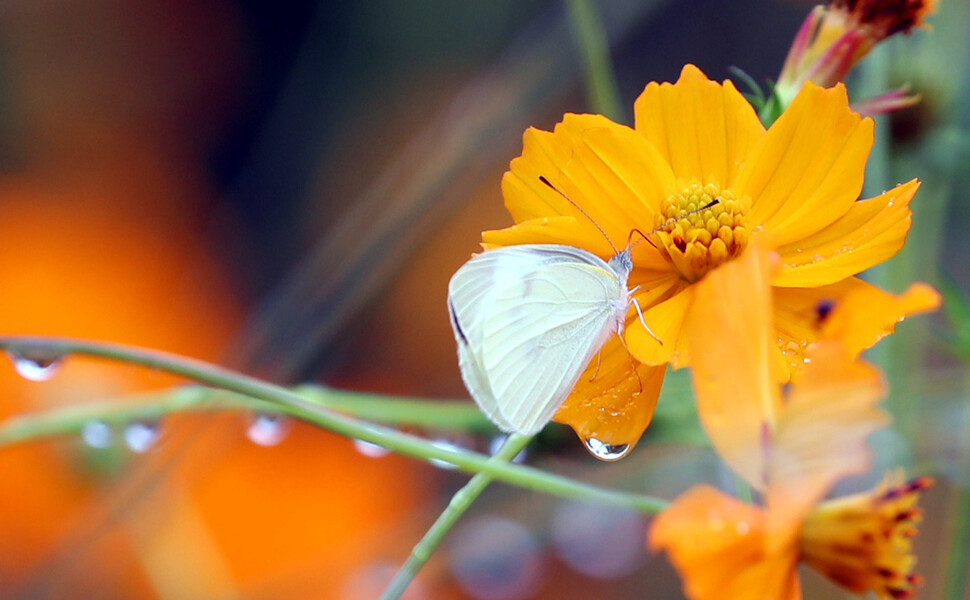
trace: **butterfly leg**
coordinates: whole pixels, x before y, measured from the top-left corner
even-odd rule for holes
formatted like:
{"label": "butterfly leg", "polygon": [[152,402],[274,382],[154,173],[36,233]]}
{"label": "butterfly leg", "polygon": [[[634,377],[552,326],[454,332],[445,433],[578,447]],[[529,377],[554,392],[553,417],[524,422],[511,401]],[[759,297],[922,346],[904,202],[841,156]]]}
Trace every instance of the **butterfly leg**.
{"label": "butterfly leg", "polygon": [[602,353],[601,351],[597,353],[597,360],[596,367],[593,374],[588,381],[593,382],[596,378],[600,369],[601,363]]}
{"label": "butterfly leg", "polygon": [[[664,345],[662,341],[649,327],[645,322],[641,308],[636,298],[631,298],[630,302],[635,308],[638,314],[639,319],[641,323],[649,335],[653,337],[660,345]],[[635,291],[638,288],[634,288],[631,292]]]}
{"label": "butterfly leg", "polygon": [[643,393],[642,381],[640,378],[636,363],[631,352],[630,352],[622,335],[618,335],[620,341],[624,348],[627,352],[628,357],[631,367],[631,369],[637,377],[639,390],[633,396],[638,396]]}

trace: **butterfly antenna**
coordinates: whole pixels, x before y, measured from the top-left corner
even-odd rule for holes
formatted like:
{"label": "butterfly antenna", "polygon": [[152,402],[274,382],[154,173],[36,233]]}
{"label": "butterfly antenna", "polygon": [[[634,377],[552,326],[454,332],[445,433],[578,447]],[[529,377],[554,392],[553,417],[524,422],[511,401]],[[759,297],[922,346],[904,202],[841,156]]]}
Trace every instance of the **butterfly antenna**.
{"label": "butterfly antenna", "polygon": [[637,241],[646,241],[656,248],[656,246],[649,238],[649,236],[661,230],[665,229],[672,224],[683,218],[706,210],[716,205],[720,202],[720,198],[715,198],[710,202],[701,207],[695,209],[688,212],[683,215],[671,218],[659,226],[653,229],[647,234],[636,228],[632,229],[628,241],[628,246],[634,233],[639,234],[642,239]]}
{"label": "butterfly antenna", "polygon": [[619,254],[619,251],[605,231],[585,210],[562,191],[555,186],[546,178],[542,175],[539,175],[539,180],[544,184],[556,192],[564,198],[588,219],[601,233],[610,245],[614,252],[614,254]]}

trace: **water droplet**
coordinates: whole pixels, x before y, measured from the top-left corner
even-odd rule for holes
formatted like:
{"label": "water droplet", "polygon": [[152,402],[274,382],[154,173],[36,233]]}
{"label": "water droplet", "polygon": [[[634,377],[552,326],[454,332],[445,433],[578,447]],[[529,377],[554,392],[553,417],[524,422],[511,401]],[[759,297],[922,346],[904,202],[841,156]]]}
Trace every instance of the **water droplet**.
{"label": "water droplet", "polygon": [[[460,446],[446,439],[439,439],[432,442],[434,446],[449,450],[461,450]],[[450,470],[455,470],[457,466],[444,460],[432,458],[428,461],[437,467]]]}
{"label": "water droplet", "polygon": [[135,421],[126,426],[122,434],[124,440],[129,449],[136,453],[145,453],[153,447],[160,437],[160,427],[159,423],[152,421]]}
{"label": "water droplet", "polygon": [[373,458],[379,458],[387,455],[391,452],[386,448],[374,443],[359,439],[354,439],[353,444],[356,450],[362,455]]}
{"label": "water droplet", "polygon": [[608,444],[595,438],[586,438],[584,442],[586,449],[595,457],[604,461],[613,461],[621,459],[629,453],[632,449],[632,445],[628,444],[617,444],[619,445]]}
{"label": "water droplet", "polygon": [[[488,450],[490,455],[494,456],[502,447],[508,437],[504,435],[499,435],[489,440]],[[523,463],[527,456],[527,451],[524,449],[518,453],[512,462],[519,464]]]}
{"label": "water droplet", "polygon": [[542,583],[543,573],[539,544],[534,534],[522,525],[507,519],[488,516],[469,520],[455,531],[448,555],[451,569],[455,579],[466,593],[477,600],[522,600],[533,596]]}
{"label": "water droplet", "polygon": [[748,523],[741,521],[736,524],[735,528],[738,535],[743,536],[750,532],[750,526]]}
{"label": "water droplet", "polygon": [[623,576],[640,567],[647,558],[643,542],[644,520],[638,513],[630,509],[610,507],[576,501],[562,502],[556,509],[551,524],[553,544],[557,555],[574,570],[587,576],[605,579]]}
{"label": "water droplet", "polygon": [[113,429],[104,421],[94,420],[84,424],[81,431],[81,436],[84,443],[93,448],[100,449],[108,448],[113,446],[115,442],[115,437]]}
{"label": "water droplet", "polygon": [[284,440],[292,427],[292,423],[289,418],[281,414],[260,412],[254,415],[250,424],[247,430],[247,436],[252,442],[265,447],[275,446]]}
{"label": "water droplet", "polygon": [[56,373],[65,354],[31,350],[21,350],[15,351],[11,350],[7,352],[11,358],[18,373],[27,380],[40,382],[48,380]]}

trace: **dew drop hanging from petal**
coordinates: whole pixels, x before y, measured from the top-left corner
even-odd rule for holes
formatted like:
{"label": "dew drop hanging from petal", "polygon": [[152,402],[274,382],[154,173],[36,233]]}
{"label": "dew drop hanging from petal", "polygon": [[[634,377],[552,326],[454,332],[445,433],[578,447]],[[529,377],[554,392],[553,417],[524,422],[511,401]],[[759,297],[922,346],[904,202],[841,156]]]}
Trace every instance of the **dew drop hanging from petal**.
{"label": "dew drop hanging from petal", "polygon": [[584,440],[584,444],[589,453],[598,459],[605,461],[615,461],[620,459],[627,455],[632,449],[631,444],[609,444],[595,438],[588,438]]}

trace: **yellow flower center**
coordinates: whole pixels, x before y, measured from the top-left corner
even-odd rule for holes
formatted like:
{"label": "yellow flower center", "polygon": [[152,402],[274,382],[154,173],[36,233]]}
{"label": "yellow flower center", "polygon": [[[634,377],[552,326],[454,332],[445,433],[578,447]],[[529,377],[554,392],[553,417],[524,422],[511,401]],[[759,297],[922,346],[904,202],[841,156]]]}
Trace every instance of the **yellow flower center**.
{"label": "yellow flower center", "polygon": [[[737,199],[729,189],[721,190],[713,184],[702,185],[693,182],[682,190],[672,194],[663,202],[660,213],[655,218],[656,235],[662,243],[657,245],[663,255],[670,260],[686,280],[692,282],[699,280],[708,271],[738,256],[748,244],[749,236],[745,215],[749,203],[746,198]],[[718,203],[704,210],[693,213],[716,199]]]}

